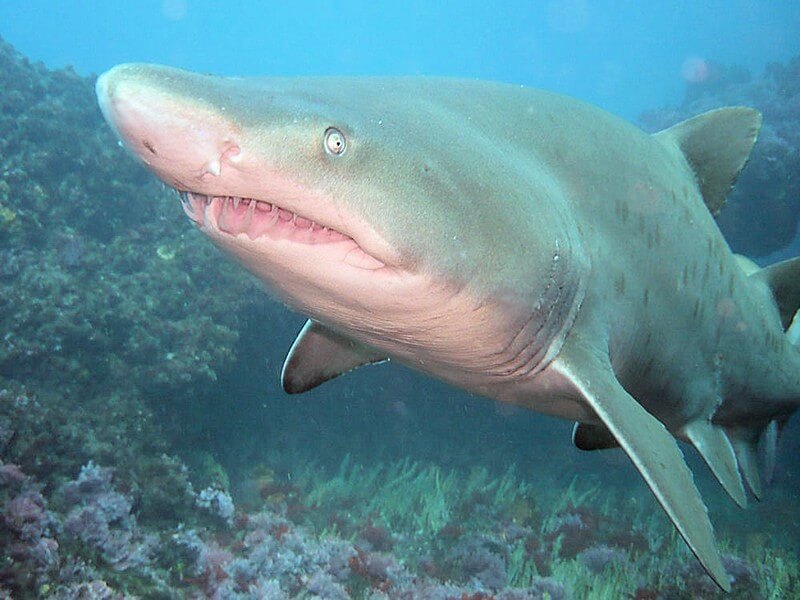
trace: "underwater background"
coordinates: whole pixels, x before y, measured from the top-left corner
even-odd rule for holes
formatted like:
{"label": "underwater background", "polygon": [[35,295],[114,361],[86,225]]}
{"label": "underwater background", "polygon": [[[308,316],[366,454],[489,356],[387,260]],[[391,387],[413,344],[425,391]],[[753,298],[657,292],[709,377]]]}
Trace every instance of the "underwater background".
{"label": "underwater background", "polygon": [[0,598],[406,598],[456,599],[709,598],[800,598],[800,426],[796,417],[782,434],[774,482],[743,512],[728,499],[691,448],[682,446],[708,508],[734,589],[726,596],[705,576],[622,451],[581,453],[570,442],[571,424],[473,396],[391,364],[362,369],[296,398],[284,395],[278,376],[286,352],[305,319],[277,303],[187,223],[177,199],[121,149],[96,108],[93,75],[124,61],[149,61],[226,75],[391,74],[449,75],[508,81],[580,96],[653,132],[714,106],[751,105],[765,114],[761,139],[718,221],[733,249],[763,264],[800,254],[800,6],[795,2],[596,2],[576,0],[490,3],[372,2],[221,3],[187,0],[63,3],[3,0],[0,11]]}

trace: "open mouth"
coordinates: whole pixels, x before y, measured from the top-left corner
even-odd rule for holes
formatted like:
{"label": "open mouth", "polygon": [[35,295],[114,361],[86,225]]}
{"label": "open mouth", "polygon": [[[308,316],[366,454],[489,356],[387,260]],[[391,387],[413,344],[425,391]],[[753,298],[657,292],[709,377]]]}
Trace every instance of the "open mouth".
{"label": "open mouth", "polygon": [[245,236],[251,240],[267,239],[272,240],[286,240],[303,244],[337,244],[342,261],[352,266],[372,271],[380,270],[386,267],[385,263],[364,251],[352,237],[267,201],[233,196],[210,196],[194,192],[178,191],[183,209],[189,218],[201,228],[219,232],[235,237]]}
{"label": "open mouth", "polygon": [[211,227],[233,236],[244,234],[253,241],[264,236],[274,239],[289,239],[300,243],[315,244],[349,241],[355,242],[348,236],[328,227],[269,202],[255,199],[232,196],[210,196],[192,192],[178,191],[185,212],[199,227]]}

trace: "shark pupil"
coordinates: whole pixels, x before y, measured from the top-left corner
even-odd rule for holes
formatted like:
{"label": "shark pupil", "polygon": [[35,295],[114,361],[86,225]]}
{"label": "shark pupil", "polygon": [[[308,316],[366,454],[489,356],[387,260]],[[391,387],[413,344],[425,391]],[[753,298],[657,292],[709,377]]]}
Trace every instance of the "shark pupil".
{"label": "shark pupil", "polygon": [[330,154],[335,155],[340,155],[345,151],[346,145],[346,140],[343,133],[339,130],[333,127],[329,127],[325,132],[324,143],[325,150]]}

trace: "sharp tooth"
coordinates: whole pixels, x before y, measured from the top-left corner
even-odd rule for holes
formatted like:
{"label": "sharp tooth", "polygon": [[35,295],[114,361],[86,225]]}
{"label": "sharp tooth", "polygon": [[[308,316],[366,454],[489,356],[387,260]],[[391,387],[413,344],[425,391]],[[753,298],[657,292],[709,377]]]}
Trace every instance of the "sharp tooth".
{"label": "sharp tooth", "polygon": [[190,202],[188,194],[185,192],[179,192],[179,196],[182,208],[188,217],[193,220],[195,219],[194,211],[192,203]]}
{"label": "sharp tooth", "polygon": [[249,230],[252,224],[252,220],[255,210],[256,201],[251,201],[248,205],[247,212],[246,216],[243,222],[243,230]]}
{"label": "sharp tooth", "polygon": [[234,197],[233,200],[233,205],[235,209],[239,206],[241,199],[240,197]]}
{"label": "sharp tooth", "polygon": [[203,216],[204,222],[205,224],[209,224],[210,222],[209,218],[211,209],[210,206],[210,202],[206,202],[205,206],[203,210]]}

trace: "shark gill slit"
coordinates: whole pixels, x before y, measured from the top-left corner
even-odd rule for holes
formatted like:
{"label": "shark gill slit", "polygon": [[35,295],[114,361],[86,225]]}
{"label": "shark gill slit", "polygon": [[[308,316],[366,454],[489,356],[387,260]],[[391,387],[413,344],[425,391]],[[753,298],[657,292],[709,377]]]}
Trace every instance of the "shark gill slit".
{"label": "shark gill slit", "polygon": [[572,325],[573,317],[570,313],[574,311],[578,296],[578,286],[571,281],[570,272],[558,271],[559,263],[569,265],[569,261],[563,261],[558,244],[556,244],[547,278],[547,283],[535,303],[536,308],[506,346],[504,350],[509,350],[523,333],[533,325],[537,328],[530,336],[529,341],[507,359],[497,365],[497,376],[504,378],[524,378],[543,370],[549,362],[548,356],[552,356],[553,346],[559,345],[563,337]]}

